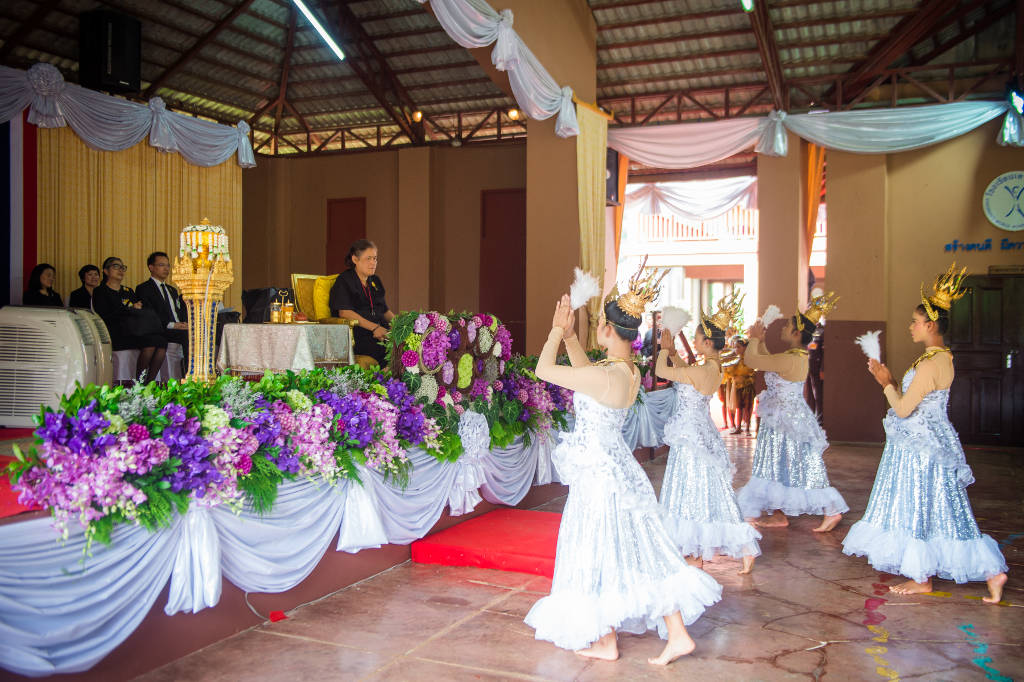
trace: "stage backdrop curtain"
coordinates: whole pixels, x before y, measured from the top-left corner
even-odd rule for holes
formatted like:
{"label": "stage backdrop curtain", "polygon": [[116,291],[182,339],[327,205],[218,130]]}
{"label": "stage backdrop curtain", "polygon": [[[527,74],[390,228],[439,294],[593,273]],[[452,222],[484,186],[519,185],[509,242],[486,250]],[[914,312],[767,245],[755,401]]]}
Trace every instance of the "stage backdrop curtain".
{"label": "stage backdrop curtain", "polygon": [[118,255],[128,267],[124,283],[131,288],[150,277],[146,264],[148,254],[159,249],[168,253],[173,265],[182,228],[208,217],[213,224],[222,225],[229,237],[236,282],[225,293],[225,305],[240,308],[242,261],[242,170],[236,163],[205,167],[190,164],[181,155],[163,153],[144,142],[117,153],[99,152],[85,145],[75,133],[65,127],[38,130],[38,252],[40,261],[53,264],[57,273],[56,289],[65,296],[81,284],[76,273],[83,264],[101,265],[104,258]]}
{"label": "stage backdrop curtain", "polygon": [[806,166],[805,175],[806,186],[805,191],[805,198],[806,204],[804,213],[805,223],[805,232],[806,254],[811,253],[821,199],[821,189],[823,178],[825,162],[825,149],[813,143],[807,143],[805,151],[805,162]]}
{"label": "stage backdrop curtain", "polygon": [[[485,0],[430,0],[431,9],[447,34],[460,45],[467,48],[479,48],[495,43],[490,60],[498,70],[507,72],[512,90],[519,108],[532,119],[543,120],[557,115],[555,130],[560,137],[570,137],[579,133],[572,89],[568,86],[560,87],[513,29],[514,16],[509,8],[497,13]],[[422,5],[428,0],[417,0]]]}
{"label": "stage backdrop curtain", "polygon": [[739,176],[741,177],[695,181],[636,184],[626,195],[626,211],[638,214],[672,216],[684,221],[699,222],[713,219],[726,213],[736,207],[757,208],[757,178],[753,176]]}
{"label": "stage backdrop curtain", "polygon": [[237,154],[238,165],[246,168],[255,166],[255,158],[249,138],[249,126],[244,120],[232,127],[168,111],[162,99],[154,96],[147,105],[93,91],[65,81],[60,71],[51,64],[37,63],[26,71],[0,66],[0,123],[8,121],[29,107],[28,121],[42,128],[70,126],[87,145],[97,150],[120,151],[133,147],[149,135],[151,145],[164,151],[181,153],[190,163],[203,166],[219,165]]}
{"label": "stage backdrop curtain", "polygon": [[[585,106],[579,106],[577,113],[580,131],[576,141],[581,261],[582,269],[592,274],[599,282],[604,282],[606,227],[605,198],[607,151],[607,118]],[[602,304],[602,297],[593,297],[586,305],[589,318],[587,341],[587,348],[596,348],[596,332]]]}

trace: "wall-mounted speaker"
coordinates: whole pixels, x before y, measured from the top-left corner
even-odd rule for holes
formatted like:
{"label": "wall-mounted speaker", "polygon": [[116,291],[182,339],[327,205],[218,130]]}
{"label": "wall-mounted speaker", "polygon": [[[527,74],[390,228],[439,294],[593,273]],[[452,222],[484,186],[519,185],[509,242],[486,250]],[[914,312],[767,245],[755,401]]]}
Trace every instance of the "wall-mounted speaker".
{"label": "wall-mounted speaker", "polygon": [[79,81],[82,86],[92,89],[118,93],[139,92],[141,84],[141,24],[137,19],[119,13],[102,10],[97,10],[79,14]]}
{"label": "wall-mounted speaker", "polygon": [[618,206],[621,202],[618,193],[619,163],[620,156],[618,152],[608,147],[606,161],[606,206]]}

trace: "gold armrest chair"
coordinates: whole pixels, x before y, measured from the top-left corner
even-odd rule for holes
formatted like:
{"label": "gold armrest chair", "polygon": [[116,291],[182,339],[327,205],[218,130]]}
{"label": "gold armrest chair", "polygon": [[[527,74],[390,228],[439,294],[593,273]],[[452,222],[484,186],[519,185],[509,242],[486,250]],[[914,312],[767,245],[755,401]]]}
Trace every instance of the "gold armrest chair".
{"label": "gold armrest chair", "polygon": [[[333,278],[318,275],[293,273],[291,276],[292,288],[294,292],[296,310],[305,314],[308,320],[314,320],[321,324],[343,324],[353,327],[359,326],[356,321],[332,316],[329,309],[324,301],[325,309],[318,310],[316,303],[317,285],[318,280],[322,281],[320,287],[329,289],[333,284]],[[366,369],[378,366],[376,359],[370,356],[360,355],[354,355],[355,363]]]}

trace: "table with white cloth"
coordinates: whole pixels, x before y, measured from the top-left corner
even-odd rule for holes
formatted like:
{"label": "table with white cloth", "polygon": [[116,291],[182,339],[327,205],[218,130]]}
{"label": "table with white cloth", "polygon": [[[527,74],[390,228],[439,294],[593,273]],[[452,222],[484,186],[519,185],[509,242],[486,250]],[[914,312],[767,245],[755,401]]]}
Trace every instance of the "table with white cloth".
{"label": "table with white cloth", "polygon": [[310,370],[320,367],[354,363],[354,357],[351,326],[343,324],[228,324],[223,326],[223,333],[216,366],[223,372],[239,373],[294,370]]}

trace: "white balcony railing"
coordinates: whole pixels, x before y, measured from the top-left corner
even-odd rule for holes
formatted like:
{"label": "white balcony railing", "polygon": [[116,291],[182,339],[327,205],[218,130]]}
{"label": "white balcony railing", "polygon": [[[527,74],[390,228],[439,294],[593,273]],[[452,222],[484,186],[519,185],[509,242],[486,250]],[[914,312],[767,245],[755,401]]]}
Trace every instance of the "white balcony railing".
{"label": "white balcony railing", "polygon": [[[661,216],[643,215],[639,217],[641,233],[648,242],[685,242],[722,240],[729,241],[739,241],[756,240],[758,235],[759,213],[757,209],[747,209],[736,207],[714,220],[699,222],[685,222],[670,216]],[[819,210],[815,233],[815,237],[827,237],[827,219],[824,203]]]}

